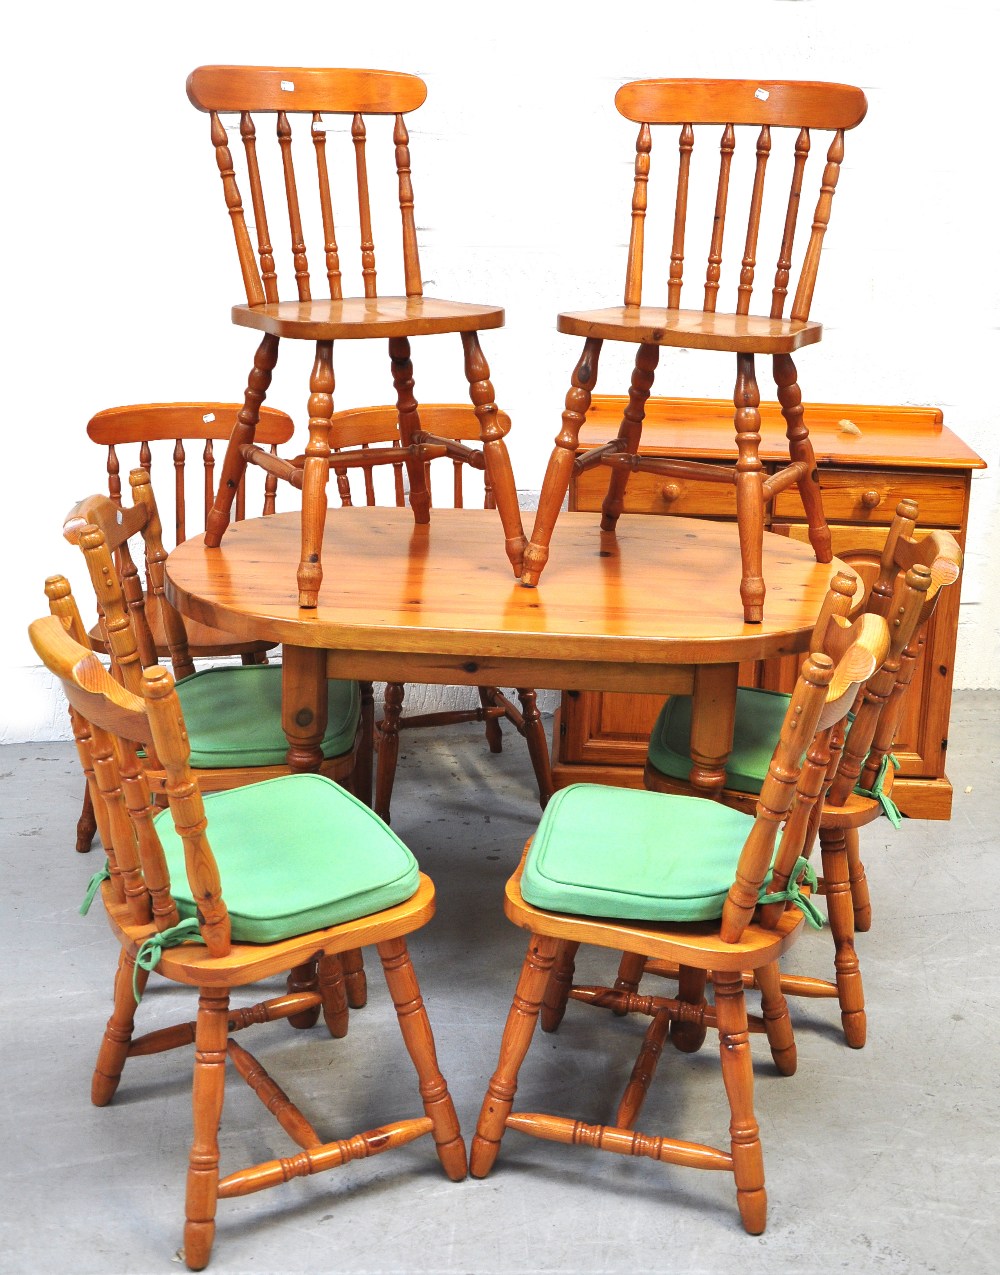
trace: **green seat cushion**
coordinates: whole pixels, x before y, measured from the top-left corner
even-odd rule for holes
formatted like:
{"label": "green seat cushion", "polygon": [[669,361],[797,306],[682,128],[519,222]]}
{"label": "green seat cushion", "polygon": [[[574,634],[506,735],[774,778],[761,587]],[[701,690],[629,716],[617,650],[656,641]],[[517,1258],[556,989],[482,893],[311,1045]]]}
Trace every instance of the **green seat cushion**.
{"label": "green seat cushion", "polygon": [[[281,724],[281,665],[215,667],[197,672],[176,684],[190,741],[192,768],[223,768],[285,765],[288,743]],[[322,743],[323,757],[332,758],[351,751],[359,720],[360,706],[357,682],[331,681],[327,682],[328,724]]]}
{"label": "green seat cushion", "polygon": [[[790,700],[788,694],[753,688],[738,688],[733,748],[727,766],[725,787],[744,793],[759,794],[773,754]],[[648,751],[648,762],[659,772],[675,779],[687,781],[693,764],[690,753],[692,701],[690,696],[673,696],[665,703],[652,730]]]}
{"label": "green seat cushion", "polygon": [[558,791],[549,801],[527,856],[521,884],[522,897],[533,905],[550,911],[642,921],[685,922],[720,918],[742,847],[754,821],[752,816],[703,798],[578,783]]}
{"label": "green seat cushion", "polygon": [[[332,781],[317,774],[293,774],[231,790],[204,795],[208,838],[219,868],[223,897],[230,914],[232,936],[235,941],[270,943],[372,914],[410,898],[418,888],[419,868],[411,852],[367,806]],[[196,905],[186,875],[183,843],[174,828],[169,809],[153,817],[170,870],[172,891],[182,920],[196,915]]]}

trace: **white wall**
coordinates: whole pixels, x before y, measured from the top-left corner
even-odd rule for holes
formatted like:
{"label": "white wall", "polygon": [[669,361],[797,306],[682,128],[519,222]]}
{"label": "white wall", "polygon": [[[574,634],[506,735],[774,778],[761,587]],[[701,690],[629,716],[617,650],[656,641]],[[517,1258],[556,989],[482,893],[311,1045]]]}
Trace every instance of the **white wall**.
{"label": "white wall", "polygon": [[[85,599],[88,590],[59,526],[71,501],[103,485],[103,456],[83,435],[87,418],[103,407],[129,402],[240,397],[254,341],[228,320],[241,289],[204,118],[185,100],[184,77],[200,62],[378,66],[415,71],[429,82],[428,103],[412,118],[411,137],[423,268],[430,294],[505,304],[508,326],[484,342],[500,404],[512,414],[511,451],[520,488],[538,488],[578,345],[553,331],[556,310],[615,302],[622,286],[635,128],[612,108],[613,93],[625,79],[659,75],[826,79],[860,84],[870,100],[867,121],[850,136],[814,312],[825,324],[825,340],[798,363],[806,396],[819,401],[931,404],[992,466],[974,483],[956,686],[998,686],[999,606],[986,592],[988,532],[998,530],[996,408],[998,262],[994,191],[980,174],[996,169],[993,44],[964,5],[880,5],[849,0],[739,0],[680,4],[506,3],[501,5],[302,2],[144,5],[25,6],[8,34],[4,102],[6,175],[2,214],[6,469],[3,475],[6,621],[0,639],[0,739],[45,739],[65,735],[65,711],[43,678],[23,631],[44,608],[42,578],[62,571]],[[658,391],[726,396],[731,370],[703,356],[667,356],[662,362]],[[414,343],[417,390],[427,400],[463,396],[455,350],[438,339]],[[392,394],[382,357],[368,362],[351,350],[338,361],[337,406],[385,400]],[[269,398],[303,423],[308,354],[286,348]],[[605,355],[601,389],[624,390],[626,362]]]}

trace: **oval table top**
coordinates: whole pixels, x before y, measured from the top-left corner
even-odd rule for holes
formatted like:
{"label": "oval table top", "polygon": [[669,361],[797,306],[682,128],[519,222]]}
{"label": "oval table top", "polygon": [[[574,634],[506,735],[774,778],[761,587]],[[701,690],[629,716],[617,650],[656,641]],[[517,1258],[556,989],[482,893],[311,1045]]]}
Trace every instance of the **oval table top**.
{"label": "oval table top", "polygon": [[198,536],[173,549],[167,563],[167,594],[182,613],[245,638],[263,638],[302,647],[436,656],[508,659],[631,665],[722,664],[803,651],[834,572],[856,573],[842,561],[816,564],[810,547],[778,534],[764,535],[765,614],[762,624],[744,624],[740,599],[740,552],[735,524],[675,517],[622,516],[616,533],[601,533],[593,513],[562,513],[557,526],[551,563],[537,589],[525,588],[511,577],[496,511],[433,509],[429,524],[416,527],[409,509],[363,507],[328,511],[323,550],[324,578],[316,610],[298,609],[296,573],[300,550],[300,517],[294,512],[232,523],[218,549],[207,549]]}

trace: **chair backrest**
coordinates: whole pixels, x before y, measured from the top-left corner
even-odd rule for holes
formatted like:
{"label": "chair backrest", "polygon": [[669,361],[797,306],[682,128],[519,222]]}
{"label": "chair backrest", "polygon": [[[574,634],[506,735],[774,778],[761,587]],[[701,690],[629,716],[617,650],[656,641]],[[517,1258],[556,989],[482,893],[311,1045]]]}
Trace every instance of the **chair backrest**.
{"label": "chair backrest", "polygon": [[[169,461],[174,471],[175,544],[181,544],[189,535],[202,529],[215,498],[215,442],[228,443],[241,404],[211,402],[142,404],[116,407],[99,412],[88,423],[87,432],[92,441],[107,448],[108,493],[116,503],[121,504],[121,461],[118,448],[138,444],[137,465],[152,476],[157,443],[172,443]],[[261,406],[255,442],[277,456],[278,446],[288,442],[294,433],[292,418],[277,409]],[[198,500],[188,501],[187,444],[195,444],[191,452],[200,452],[201,470],[191,483],[201,495],[200,525],[189,517],[189,507]],[[266,473],[261,513],[266,515],[275,512],[276,476]],[[235,519],[246,517],[247,499],[246,474],[236,490]]]}
{"label": "chair backrest", "polygon": [[157,665],[156,646],[145,609],[145,591],[128,542],[136,535],[142,535],[150,594],[159,610],[164,637],[176,678],[186,677],[195,671],[183,618],[167,599],[164,587],[164,567],[167,556],[163,543],[159,517],[148,473],[144,470],[133,470],[130,476],[134,504],[122,508],[110,498],[97,493],[77,503],[66,517],[63,528],[65,539],[81,548],[95,592],[100,620],[115,675],[132,694],[140,694],[142,669]]}
{"label": "chair backrest", "polygon": [[[344,296],[332,194],[344,186],[330,181],[327,141],[330,116],[349,116],[357,195],[361,273],[365,297],[376,297],[376,268],[366,151],[367,133],[366,116],[388,116],[393,118],[392,135],[402,232],[403,265],[406,296],[421,296],[422,288],[414,216],[408,135],[403,116],[423,104],[427,86],[416,76],[378,70],[228,66],[203,66],[192,72],[187,81],[188,98],[199,109],[210,114],[212,140],[237,247],[248,305],[278,302],[279,284],[267,211],[278,202],[287,220],[298,300],[314,299],[305,240],[310,210],[301,205],[291,115],[305,116],[301,130],[311,138],[322,240],[322,254],[329,298],[337,301]],[[256,252],[247,227],[242,198],[222,115],[237,114],[257,241]],[[280,161],[275,165],[273,184],[267,180],[271,169],[258,149],[256,116],[273,115]],[[268,203],[264,192],[271,187],[281,192]]]}
{"label": "chair backrest", "polygon": [[[889,627],[884,618],[867,612],[852,622],[848,616],[858,581],[839,572],[834,578],[822,612],[826,618],[821,650],[813,649],[803,663],[757,803],[755,822],[740,855],[735,878],[723,910],[721,936],[724,942],[738,942],[757,909],[759,895],[767,870],[773,865],[772,890],[784,890],[806,845],[816,804],[820,801],[827,774],[828,752],[815,746],[851,708],[857,691],[884,662],[890,647]],[[767,906],[759,914],[764,925],[777,926],[784,905]],[[774,849],[780,828],[782,835],[776,856]]]}
{"label": "chair backrest", "polygon": [[679,158],[667,287],[667,309],[680,309],[684,270],[688,207],[697,126],[723,126],[704,287],[700,300],[686,308],[716,311],[723,260],[723,243],[738,132],[742,125],[755,130],[755,154],[739,279],[733,312],[743,315],[750,313],[765,192],[765,174],[772,150],[772,128],[795,129],[790,179],[782,190],[784,215],[781,227],[768,317],[782,319],[792,276],[793,246],[812,131],[833,131],[820,184],[808,241],[800,263],[790,318],[802,322],[809,316],[822,245],[844,154],[844,133],[861,122],[868,107],[862,90],[847,85],[808,82],[676,79],[656,79],[624,84],[614,99],[621,115],[641,124],[636,146],[631,228],[625,290],[625,306],[639,306],[642,300],[644,233],[652,140],[651,125],[680,125]]}
{"label": "chair backrest", "polygon": [[35,650],[51,673],[60,679],[67,696],[84,771],[94,775],[111,835],[106,842],[114,901],[127,905],[132,921],[163,931],[178,923],[178,911],[170,890],[170,878],[162,846],[152,820],[156,810],[136,745],[155,750],[166,772],[165,788],[177,833],[183,840],[188,881],[198,904],[198,926],[210,953],[221,957],[230,951],[230,924],[221,889],[218,868],[205,833],[206,817],[200,791],[188,764],[189,750],[180,704],[169,671],[157,667],[144,671],[141,682],[142,697],[116,683],[91,650],[73,639],[57,614],[33,622],[28,631]]}
{"label": "chair backrest", "polygon": [[[398,409],[393,405],[343,410],[333,414],[330,435],[333,452],[331,464],[337,478],[338,492],[343,506],[362,503],[370,506],[394,502],[399,507],[404,507],[407,501],[405,462],[409,452],[401,443]],[[481,447],[468,447],[467,442],[481,443],[480,426],[473,407],[468,404],[420,404],[421,429],[414,437],[412,446],[423,463],[425,483],[433,504],[431,468],[444,469],[444,459],[452,461],[448,496],[453,508],[462,508],[465,501],[464,473],[468,467],[483,475],[483,506],[490,509],[495,507]],[[375,473],[385,466],[391,469],[391,491],[375,482]],[[350,480],[351,469],[361,469],[363,474],[363,492],[353,492]],[[505,433],[510,425],[509,417],[498,411],[497,418]],[[431,465],[437,459],[443,462],[439,468]],[[354,456],[344,455],[353,449]]]}

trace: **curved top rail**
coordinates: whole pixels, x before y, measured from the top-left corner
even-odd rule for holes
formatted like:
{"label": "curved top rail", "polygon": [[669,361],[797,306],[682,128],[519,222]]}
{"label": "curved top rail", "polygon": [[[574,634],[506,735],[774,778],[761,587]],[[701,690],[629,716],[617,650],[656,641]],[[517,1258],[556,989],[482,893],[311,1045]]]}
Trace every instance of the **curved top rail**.
{"label": "curved top rail", "polygon": [[187,78],[187,93],[192,104],[202,111],[286,111],[379,114],[395,115],[417,109],[426,99],[426,84],[416,76],[397,72],[356,68],[305,68],[208,65],[195,69]]}
{"label": "curved top rail", "polygon": [[659,124],[748,124],[829,129],[852,129],[865,118],[867,101],[861,89],[844,84],[803,81],[667,79],[632,81],[619,88],[614,103],[622,115],[638,123]]}

